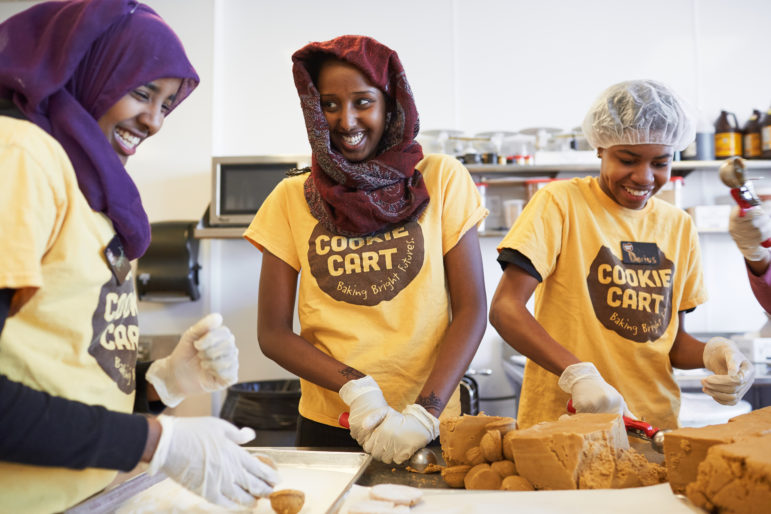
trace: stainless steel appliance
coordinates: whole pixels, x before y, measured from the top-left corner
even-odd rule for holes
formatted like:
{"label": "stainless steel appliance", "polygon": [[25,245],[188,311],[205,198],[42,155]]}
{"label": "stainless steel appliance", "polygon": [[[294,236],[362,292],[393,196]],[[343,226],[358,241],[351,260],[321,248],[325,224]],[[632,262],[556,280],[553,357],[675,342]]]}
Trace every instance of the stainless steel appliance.
{"label": "stainless steel appliance", "polygon": [[216,157],[212,158],[212,195],[207,222],[209,226],[245,226],[249,224],[262,203],[275,186],[286,176],[286,172],[294,168],[303,168],[310,165],[310,157],[298,155],[262,155],[258,156],[238,156]]}

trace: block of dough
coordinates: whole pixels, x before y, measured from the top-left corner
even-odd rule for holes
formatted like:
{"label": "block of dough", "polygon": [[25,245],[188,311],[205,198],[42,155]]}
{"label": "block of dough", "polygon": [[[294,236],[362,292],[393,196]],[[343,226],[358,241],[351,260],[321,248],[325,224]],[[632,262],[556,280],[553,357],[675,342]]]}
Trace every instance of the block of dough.
{"label": "block of dough", "polygon": [[507,424],[516,424],[513,417],[488,416],[482,413],[477,415],[450,416],[440,421],[440,439],[444,461],[449,466],[461,464],[472,464],[466,458],[466,453],[470,448],[479,446],[482,438],[486,432],[485,428],[489,423],[500,422]]}
{"label": "block of dough", "polygon": [[669,482],[673,492],[680,494],[684,493],[687,485],[696,480],[698,467],[701,462],[706,458],[709,448],[717,444],[732,443],[744,437],[754,437],[767,433],[771,433],[771,407],[768,407],[732,418],[726,423],[695,428],[691,427],[680,428],[667,433],[664,438],[664,452]]}
{"label": "block of dough", "polygon": [[471,468],[464,478],[464,485],[467,490],[499,490],[503,479],[496,471],[492,469],[488,463],[483,463]]}
{"label": "block of dough", "polygon": [[518,475],[512,475],[504,478],[501,484],[501,490],[514,491],[530,491],[534,490],[532,484],[523,477]]}
{"label": "block of dough", "polygon": [[494,421],[489,423],[485,426],[485,430],[498,430],[502,436],[512,430],[517,430],[517,424],[515,418],[505,418],[498,421]]}
{"label": "block of dough", "polygon": [[651,462],[641,453],[630,447],[629,449],[619,449],[616,456],[616,467],[611,488],[623,488],[649,486],[664,482],[667,480],[666,468],[659,464]]}
{"label": "block of dough", "polygon": [[507,433],[505,439],[515,462],[518,473],[529,481],[535,489],[590,489],[611,487],[615,469],[616,450],[629,448],[629,442],[621,416],[616,414],[580,413],[552,422],[546,422]]}
{"label": "block of dough", "polygon": [[369,494],[371,499],[375,500],[392,502],[397,505],[413,506],[420,502],[422,498],[422,491],[417,488],[404,485],[385,483],[387,484],[378,484],[372,487]]}
{"label": "block of dough", "polygon": [[733,513],[753,513],[769,512],[771,508],[771,433],[760,436],[745,438],[733,443],[713,445],[708,451],[705,460],[699,465],[696,481],[689,483],[686,488],[686,495],[696,505],[710,512]]}

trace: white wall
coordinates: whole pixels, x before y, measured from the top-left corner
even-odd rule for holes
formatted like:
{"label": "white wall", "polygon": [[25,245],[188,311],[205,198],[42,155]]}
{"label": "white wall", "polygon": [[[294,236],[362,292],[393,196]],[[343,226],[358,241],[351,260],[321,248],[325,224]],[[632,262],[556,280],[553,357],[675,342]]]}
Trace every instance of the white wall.
{"label": "white wall", "polygon": [[[140,189],[151,220],[196,219],[205,211],[210,192],[210,162],[212,155],[263,154],[308,154],[309,148],[291,72],[291,54],[305,43],[347,33],[369,34],[398,51],[414,91],[424,129],[451,128],[467,131],[516,130],[537,125],[568,129],[579,125],[590,102],[604,87],[623,79],[647,77],[667,82],[713,121],[723,108],[735,112],[742,124],[754,107],[765,111],[771,101],[771,69],[762,59],[771,44],[771,3],[766,0],[650,0],[643,2],[612,0],[528,0],[394,0],[384,3],[341,0],[276,2],[271,0],[147,0],[178,33],[203,81],[197,90],[167,121],[162,132],[144,144],[128,166]],[[171,306],[143,304],[140,322],[145,333],[179,332],[207,310],[220,308],[242,344],[242,380],[277,378],[286,373],[260,355],[255,339],[256,295],[259,255],[241,242],[205,241],[202,247],[204,301]],[[705,276],[712,300],[687,318],[689,331],[743,331],[758,328],[765,317],[749,295],[740,259],[727,234],[704,236]],[[693,202],[711,203],[724,193],[713,177],[687,177],[686,188],[699,193]],[[474,366],[497,368],[500,340],[490,328]],[[493,291],[499,274],[494,259],[494,239],[483,241],[489,296]],[[0,2],[0,20],[36,2]],[[503,393],[501,382],[483,381],[483,393],[490,397]]]}

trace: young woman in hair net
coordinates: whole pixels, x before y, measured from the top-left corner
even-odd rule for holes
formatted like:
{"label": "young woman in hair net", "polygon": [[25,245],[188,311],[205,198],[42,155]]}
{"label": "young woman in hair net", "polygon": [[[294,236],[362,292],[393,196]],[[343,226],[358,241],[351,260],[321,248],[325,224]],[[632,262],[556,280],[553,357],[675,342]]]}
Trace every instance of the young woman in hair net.
{"label": "young woman in hair net", "polygon": [[197,87],[198,77],[175,34],[151,8],[131,0],[41,2],[0,24],[0,84],[0,200],[6,220],[0,225],[0,488],[0,510],[7,512],[60,512],[103,489],[116,477],[117,470],[130,471],[141,461],[149,462],[149,473],[161,472],[209,500],[227,506],[251,506],[278,481],[277,473],[239,446],[255,436],[214,417],[184,418],[146,416],[132,412],[158,413],[189,395],[222,389],[237,380],[238,359],[233,337],[219,314],[210,314],[185,332],[170,356],[152,363],[137,363],[138,324],[136,298],[128,260],[142,256],[150,241],[149,223],[136,187],[123,166],[144,140],[159,131],[166,116]]}
{"label": "young woman in hair net", "polygon": [[[293,71],[312,151],[312,168],[282,181],[263,204],[244,236],[263,252],[258,309],[258,337],[263,353],[302,379],[297,440],[298,446],[355,446],[354,440],[380,461],[400,463],[437,438],[440,413],[459,414],[458,385],[484,333],[486,304],[476,225],[487,215],[468,172],[454,157],[424,154],[414,138],[418,131],[418,114],[397,53],[368,36],[342,36],[332,40],[308,44],[293,55]],[[293,333],[292,322],[298,278],[300,334]],[[349,412],[350,431],[339,423],[340,414]]]}
{"label": "young woman in hair net", "polygon": [[[536,193],[498,248],[504,273],[491,304],[490,321],[507,343],[527,357],[517,421],[523,427],[560,418],[570,398],[577,412],[615,412],[642,419],[661,428],[677,428],[681,394],[671,368],[689,369],[706,367],[715,374],[703,380],[704,390],[722,404],[736,403],[751,385],[755,370],[728,339],[716,337],[704,344],[685,332],[684,314],[705,301],[698,237],[691,219],[683,210],[653,196],[668,182],[674,153],[688,145],[695,133],[682,102],[668,86],[647,79],[618,83],[602,93],[587,113],[582,129],[601,160],[600,175],[555,182]],[[525,304],[535,291],[535,312],[532,316]]]}

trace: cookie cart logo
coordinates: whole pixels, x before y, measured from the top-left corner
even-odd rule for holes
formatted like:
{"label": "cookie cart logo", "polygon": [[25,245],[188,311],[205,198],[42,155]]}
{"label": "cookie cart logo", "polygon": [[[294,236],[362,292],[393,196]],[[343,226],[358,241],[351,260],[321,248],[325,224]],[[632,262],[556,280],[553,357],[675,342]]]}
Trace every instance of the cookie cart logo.
{"label": "cookie cart logo", "polygon": [[133,280],[127,280],[119,285],[112,276],[110,281],[103,285],[100,294],[99,302],[92,318],[93,338],[88,351],[97,361],[106,374],[115,382],[120,390],[127,394],[135,390],[135,370],[139,337],[137,314],[137,306]]}
{"label": "cookie cart logo", "polygon": [[587,278],[587,284],[595,314],[600,322],[608,329],[627,339],[641,343],[658,339],[666,330],[671,319],[672,299],[672,281],[674,273],[674,264],[657,248],[656,265],[652,266],[647,262],[651,259],[639,259],[645,264],[632,264],[621,261],[606,247],[602,247],[590,268]]}
{"label": "cookie cart logo", "polygon": [[417,222],[411,222],[403,226],[374,236],[350,237],[335,235],[318,223],[309,240],[308,258],[311,272],[322,290],[336,300],[358,305],[373,306],[392,299],[411,282],[422,268],[424,257],[424,242],[421,229]]}

